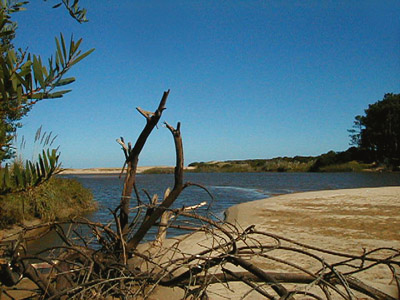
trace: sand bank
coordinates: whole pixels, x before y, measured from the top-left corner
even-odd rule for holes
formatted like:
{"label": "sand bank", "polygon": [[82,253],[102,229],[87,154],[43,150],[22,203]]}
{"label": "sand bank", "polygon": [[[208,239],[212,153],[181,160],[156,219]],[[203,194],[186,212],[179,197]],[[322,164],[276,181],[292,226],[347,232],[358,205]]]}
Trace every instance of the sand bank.
{"label": "sand bank", "polygon": [[288,194],[261,200],[249,202],[234,206],[228,209],[226,213],[226,221],[239,224],[244,227],[253,224],[262,229],[306,240],[318,242],[319,244],[334,245],[338,250],[353,247],[364,247],[369,248],[384,245],[390,247],[400,248],[400,187],[383,187],[377,188],[347,189]]}
{"label": "sand bank", "polygon": [[[323,191],[289,194],[241,204],[234,206],[227,210],[226,215],[227,221],[243,228],[254,225],[256,229],[293,239],[302,243],[330,250],[344,252],[355,255],[361,255],[364,250],[370,250],[380,247],[400,249],[400,187],[383,187],[381,188],[367,188]],[[168,239],[165,246],[170,246],[179,239],[179,251],[184,256],[197,253],[219,242],[208,234],[196,233],[187,238]],[[396,289],[392,280],[392,275],[387,267],[377,266],[357,277],[397,298]],[[228,288],[220,284],[213,285],[208,289],[211,299],[239,299],[251,289],[244,284],[232,283]],[[280,251],[272,253],[284,261],[291,261],[308,270],[315,271],[319,269],[321,265],[315,265],[315,261],[288,251]],[[274,261],[257,260],[257,258],[252,261],[265,271],[280,272],[293,272],[292,268]],[[259,294],[252,291],[245,299],[265,299]],[[336,258],[324,254],[323,258],[330,263],[334,263]],[[256,242],[270,244],[272,239],[262,237]],[[157,294],[153,299],[162,298],[161,294]],[[244,271],[238,267],[235,271]],[[295,299],[311,299],[299,297]],[[334,294],[332,299],[336,299]]]}
{"label": "sand bank", "polygon": [[[103,175],[112,174],[120,174],[122,169],[123,168],[91,168],[81,169],[65,168],[61,173],[61,174],[68,175],[81,175],[98,174],[96,175],[105,174]],[[149,169],[156,168],[171,168],[168,166],[139,166],[137,169],[137,173],[141,173]]]}

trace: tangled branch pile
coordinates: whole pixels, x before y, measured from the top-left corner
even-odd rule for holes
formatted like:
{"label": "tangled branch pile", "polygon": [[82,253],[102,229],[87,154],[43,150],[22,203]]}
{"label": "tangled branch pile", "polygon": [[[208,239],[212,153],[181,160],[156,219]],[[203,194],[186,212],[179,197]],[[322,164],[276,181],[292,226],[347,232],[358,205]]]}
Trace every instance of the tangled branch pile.
{"label": "tangled branch pile", "polygon": [[[175,171],[175,183],[172,190],[167,189],[160,204],[157,196],[149,196],[149,204],[140,199],[135,179],[138,157],[148,137],[160,118],[168,96],[166,91],[157,110],[153,113],[138,109],[147,121],[146,125],[134,146],[126,145],[122,137],[118,142],[122,145],[127,167],[124,187],[120,206],[111,212],[113,219],[109,224],[102,224],[83,219],[76,219],[64,223],[56,222],[26,228],[16,236],[13,242],[0,244],[1,282],[0,299],[32,298],[41,299],[166,299],[169,294],[174,299],[211,299],[226,297],[240,285],[243,292],[240,297],[244,298],[249,295],[263,299],[360,299],[367,297],[374,299],[395,299],[394,297],[362,281],[362,274],[381,266],[388,270],[399,290],[400,286],[398,271],[400,263],[398,249],[380,248],[357,255],[316,248],[285,237],[257,230],[256,225],[242,229],[237,225],[222,222],[210,214],[205,216],[196,213],[197,208],[206,204],[176,209],[170,208],[183,190],[191,186],[204,187],[183,181],[183,151],[179,122],[176,129],[165,123],[174,138],[177,160]],[[37,240],[50,232],[55,232],[61,242],[33,254],[27,251],[30,240]],[[170,239],[165,239],[169,227],[193,232]],[[159,230],[153,242],[144,243],[143,239],[153,226],[158,226]],[[282,260],[282,253],[291,253],[291,260]],[[138,204],[131,205],[130,200],[133,191]],[[34,235],[38,228],[42,229],[40,234]]]}

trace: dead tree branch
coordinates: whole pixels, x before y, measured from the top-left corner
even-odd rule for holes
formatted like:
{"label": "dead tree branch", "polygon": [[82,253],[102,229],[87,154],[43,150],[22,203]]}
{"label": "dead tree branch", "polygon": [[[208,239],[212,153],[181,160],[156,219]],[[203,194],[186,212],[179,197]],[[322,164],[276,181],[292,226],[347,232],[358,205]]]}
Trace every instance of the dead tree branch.
{"label": "dead tree branch", "polygon": [[170,207],[180,195],[184,187],[183,182],[184,159],[183,156],[183,147],[181,135],[180,130],[180,124],[179,122],[176,129],[166,123],[165,124],[172,134],[174,139],[176,154],[175,181],[173,188],[161,204],[154,208],[154,210],[148,219],[145,219],[144,221],[132,238],[127,242],[127,248],[129,252],[133,251],[137,247],[151,227],[154,226],[158,219],[159,219],[166,209]]}
{"label": "dead tree branch", "polygon": [[[165,109],[166,102],[169,94],[169,90],[164,92],[163,96],[156,111],[152,114],[144,114],[146,118],[146,124],[144,128],[138,138],[133,148],[129,152],[126,159],[127,169],[122,195],[120,203],[120,224],[124,237],[126,237],[128,233],[129,229],[129,206],[133,188],[135,184],[136,180],[136,172],[140,154],[149,136],[154,128],[157,124],[162,114]],[[138,109],[142,114],[141,109]]]}

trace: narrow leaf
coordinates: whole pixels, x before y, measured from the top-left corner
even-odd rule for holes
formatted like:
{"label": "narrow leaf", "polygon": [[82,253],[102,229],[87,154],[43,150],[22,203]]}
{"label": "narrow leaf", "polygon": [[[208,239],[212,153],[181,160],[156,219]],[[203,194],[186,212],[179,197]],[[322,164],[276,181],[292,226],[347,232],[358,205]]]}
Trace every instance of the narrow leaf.
{"label": "narrow leaf", "polygon": [[55,86],[62,86],[70,84],[74,82],[75,80],[75,78],[73,77],[68,77],[70,78],[61,79],[55,83]]}
{"label": "narrow leaf", "polygon": [[55,38],[57,50],[56,55],[56,60],[60,61],[62,66],[64,66],[64,60],[63,55],[60,44],[59,40],[56,38]]}
{"label": "narrow leaf", "polygon": [[70,62],[69,66],[71,66],[77,63],[92,53],[95,49],[94,48],[86,52],[72,61]]}
{"label": "narrow leaf", "polygon": [[60,91],[52,93],[47,95],[47,98],[59,98],[63,97],[63,95],[72,91],[73,90],[62,90],[64,91]]}

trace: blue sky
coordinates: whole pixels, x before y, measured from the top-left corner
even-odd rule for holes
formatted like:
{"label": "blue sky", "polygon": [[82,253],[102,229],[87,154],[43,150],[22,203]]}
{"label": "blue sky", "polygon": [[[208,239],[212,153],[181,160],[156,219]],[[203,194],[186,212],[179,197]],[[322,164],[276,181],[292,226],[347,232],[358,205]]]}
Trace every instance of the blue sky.
{"label": "blue sky", "polygon": [[[115,2],[109,0],[81,1],[81,6],[88,8],[89,23],[80,25],[69,17],[65,10],[51,8],[57,1],[36,1],[27,6],[28,11],[16,14],[19,25],[15,44],[45,58],[55,51],[54,37],[62,32],[67,38],[73,33],[76,38],[83,37],[83,49],[97,48],[95,52],[69,72],[78,80],[70,86],[74,90],[62,99],[47,100],[37,104],[22,122],[24,126],[18,133],[30,141],[39,126],[58,135],[63,166],[78,168],[123,166],[123,155],[115,139],[121,136],[133,142],[145,124],[144,119],[134,109],[138,106],[150,111],[156,108],[164,90],[172,89],[162,120],[174,125],[180,120],[185,153],[185,162],[257,158],[270,158],[278,156],[317,155],[331,150],[338,151],[346,150],[349,145],[348,131],[356,115],[361,114],[368,105],[382,99],[386,92],[400,93],[400,1],[371,1],[228,1],[148,0],[144,1],[122,0]],[[160,126],[150,138],[140,158],[140,165],[173,165],[175,157],[172,138],[168,130]]]}

